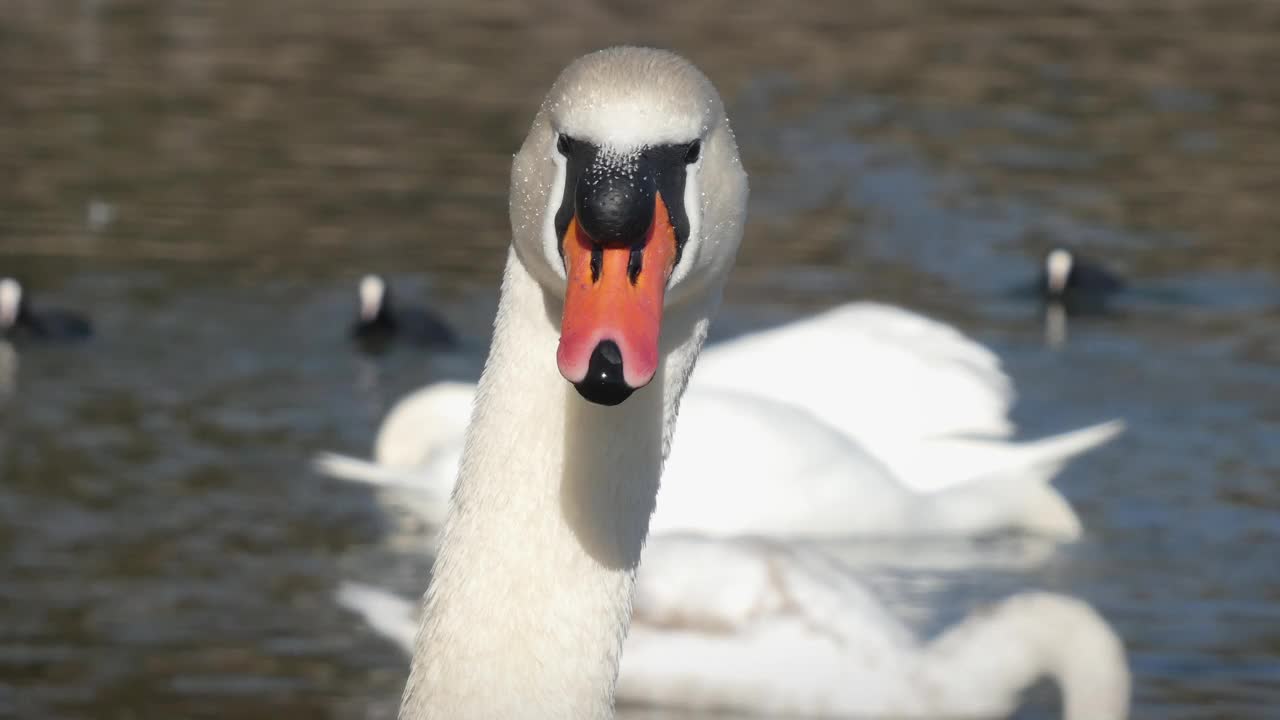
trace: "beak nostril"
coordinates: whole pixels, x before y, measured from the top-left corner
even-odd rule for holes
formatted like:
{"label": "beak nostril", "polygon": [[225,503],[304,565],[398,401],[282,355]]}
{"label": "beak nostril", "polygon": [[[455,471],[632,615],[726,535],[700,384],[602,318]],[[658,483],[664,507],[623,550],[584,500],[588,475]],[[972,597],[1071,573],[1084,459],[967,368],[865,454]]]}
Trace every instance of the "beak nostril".
{"label": "beak nostril", "polygon": [[599,245],[592,245],[590,253],[590,264],[591,280],[593,284],[599,281],[602,268],[603,258],[603,247]]}
{"label": "beak nostril", "polygon": [[630,283],[635,285],[643,268],[643,257],[644,247],[633,247],[630,251],[627,270]]}
{"label": "beak nostril", "polygon": [[607,363],[620,369],[622,365],[622,358],[620,350],[614,341],[604,341],[597,347],[596,352]]}

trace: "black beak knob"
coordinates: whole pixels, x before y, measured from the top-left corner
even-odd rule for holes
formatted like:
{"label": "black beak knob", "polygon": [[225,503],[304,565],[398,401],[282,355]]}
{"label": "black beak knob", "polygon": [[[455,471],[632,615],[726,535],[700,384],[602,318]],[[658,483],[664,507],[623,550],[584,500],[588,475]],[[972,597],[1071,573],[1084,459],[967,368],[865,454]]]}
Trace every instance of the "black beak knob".
{"label": "black beak knob", "polygon": [[634,246],[641,243],[652,222],[655,208],[656,182],[653,172],[642,161],[629,168],[610,167],[606,160],[598,158],[578,179],[575,201],[576,214],[580,227],[598,244]]}
{"label": "black beak knob", "polygon": [[634,391],[626,382],[623,375],[622,353],[616,343],[611,340],[607,340],[598,344],[591,356],[586,377],[581,381],[575,384],[575,388],[582,397],[591,402],[602,405],[611,406],[618,405],[628,398]]}

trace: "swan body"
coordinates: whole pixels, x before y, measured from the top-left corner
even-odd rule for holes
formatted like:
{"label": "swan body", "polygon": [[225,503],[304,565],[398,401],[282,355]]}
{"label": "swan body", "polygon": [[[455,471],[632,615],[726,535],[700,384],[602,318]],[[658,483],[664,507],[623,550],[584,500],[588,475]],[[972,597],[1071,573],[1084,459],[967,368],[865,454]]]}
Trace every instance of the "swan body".
{"label": "swan body", "polygon": [[[1020,593],[957,623],[931,641],[923,642],[819,547],[750,540],[727,541],[688,536],[655,537],[647,547],[637,581],[632,626],[624,648],[617,693],[618,702],[791,717],[898,718],[1002,717],[1014,713],[1021,693],[1043,675],[1052,678],[1061,688],[1065,720],[1120,720],[1128,715],[1130,680],[1123,644],[1103,619],[1087,604],[1069,597],[1041,592]],[[407,651],[412,645],[414,606],[388,591],[347,581],[337,590],[338,603],[362,617],[379,634]]]}
{"label": "swan body", "polygon": [[[951,328],[902,309],[871,303],[851,303],[812,317],[706,348],[682,402],[682,423],[674,439],[651,529],[656,532],[690,531],[713,535],[844,536],[971,535],[1012,528],[1067,541],[1077,539],[1082,531],[1078,517],[1050,480],[1071,457],[1108,441],[1124,428],[1115,420],[1032,442],[1013,442],[1007,413],[1014,392],[995,355]],[[464,429],[474,397],[474,385],[449,382],[432,385],[403,398],[390,410],[376,437],[374,463],[329,453],[319,455],[315,464],[326,475],[397,489],[396,496],[430,524],[439,524],[458,471]],[[803,373],[769,372],[807,357],[829,357],[844,352],[870,371],[844,374],[835,382]]]}
{"label": "swan body", "polygon": [[[924,438],[912,444],[922,461],[891,466],[851,438],[798,407],[747,394],[699,385],[696,375],[682,401],[680,428],[673,441],[650,528],[654,533],[693,532],[710,535],[827,536],[926,536],[971,535],[1013,528],[1069,542],[1080,537],[1081,524],[1073,509],[1048,480],[1068,458],[1108,441],[1121,431],[1122,423],[1114,421],[1027,443],[967,438]],[[474,386],[452,382],[435,384],[412,394],[393,407],[378,436],[374,463],[335,454],[321,454],[315,462],[319,470],[332,477],[385,487],[429,524],[440,524],[458,471],[466,413],[474,398]],[[916,490],[934,473],[960,479],[943,487]],[[935,468],[922,460],[928,453],[939,459]]]}
{"label": "swan body", "polygon": [[418,633],[400,713],[402,720],[496,718],[611,718],[620,647],[629,625],[632,587],[679,401],[736,254],[745,213],[747,183],[719,96],[702,73],[673,53],[637,48],[616,48],[586,55],[563,70],[540,109],[512,167],[510,205],[512,234],[489,354],[482,372]]}

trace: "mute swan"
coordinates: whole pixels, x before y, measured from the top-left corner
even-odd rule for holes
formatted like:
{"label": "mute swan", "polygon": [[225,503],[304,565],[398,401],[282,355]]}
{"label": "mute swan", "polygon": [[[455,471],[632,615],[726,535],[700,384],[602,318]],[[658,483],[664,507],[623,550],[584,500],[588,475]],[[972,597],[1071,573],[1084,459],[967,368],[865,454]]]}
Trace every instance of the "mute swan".
{"label": "mute swan", "polygon": [[[1014,395],[1012,383],[993,352],[949,326],[901,308],[870,302],[853,302],[776,327],[707,346],[691,379],[691,388],[710,387],[733,390],[799,406],[863,444],[878,448],[877,438],[928,438],[954,436],[1010,437],[1014,429],[1008,417]],[[393,409],[379,433],[377,459],[380,463],[407,466],[413,463],[392,461],[390,453],[417,456],[419,424],[410,409],[415,401],[406,398]],[[777,368],[791,366],[797,358],[840,356],[856,359],[855,367],[834,380],[825,375],[809,373],[778,373]],[[930,489],[954,476],[948,464],[938,463],[914,489]],[[391,435],[387,432],[404,415],[403,428]]]}
{"label": "mute swan", "polygon": [[16,278],[0,278],[0,337],[9,339],[28,337],[44,340],[77,340],[89,337],[92,333],[91,324],[83,315],[70,311],[53,308],[37,310],[33,307],[28,294]]}
{"label": "mute swan", "polygon": [[[1014,398],[1012,383],[993,352],[949,326],[903,309],[869,302],[845,304],[806,319],[710,346],[701,358],[690,387],[732,389],[803,407],[823,422],[839,429],[867,449],[909,489],[921,493],[959,487],[978,477],[988,477],[1003,468],[1027,469],[1046,483],[1066,458],[1110,438],[1123,426],[1117,420],[1076,431],[1098,439],[1055,457],[1038,457],[1026,447],[1022,462],[1010,461],[1008,438],[1015,432],[1008,414]],[[796,358],[847,357],[849,367],[836,374],[776,371],[794,365]],[[1052,438],[1042,441],[1052,448]]]}
{"label": "mute swan", "polygon": [[358,285],[359,307],[358,317],[352,329],[352,335],[366,351],[375,352],[382,350],[397,338],[416,345],[438,347],[452,346],[456,341],[453,331],[440,319],[421,308],[400,308],[393,304],[391,289],[385,279],[378,275],[368,274],[363,277]]}
{"label": "mute swan", "polygon": [[400,713],[402,720],[493,718],[598,719],[611,717],[619,654],[629,624],[632,586],[680,398],[738,251],[748,186],[719,96],[702,72],[672,53],[642,48],[615,48],[586,55],[568,66],[554,83],[512,165],[510,200],[512,243],[505,268],[493,335],[461,458],[459,476],[441,538]]}
{"label": "mute swan", "polygon": [[[1065,541],[1077,539],[1082,531],[1079,518],[1049,480],[1069,457],[1112,439],[1123,427],[1115,421],[1028,443],[962,438],[922,438],[914,441],[914,450],[935,456],[934,466],[919,462],[901,468],[886,464],[870,450],[799,408],[743,393],[701,386],[696,372],[681,403],[681,419],[664,472],[650,531],[656,533],[687,531],[710,535],[827,536],[922,536],[971,535],[1007,529],[1021,530]],[[374,463],[327,453],[316,459],[316,467],[329,476],[386,487],[427,523],[440,524],[457,474],[466,420],[474,397],[474,385],[447,381],[414,392],[392,408],[378,435]],[[955,480],[942,488],[918,492],[914,487],[927,485],[929,472]]]}
{"label": "mute swan", "polygon": [[[1049,482],[1069,458],[1113,438],[1124,427],[1118,420],[1027,443],[1005,441],[1013,429],[1007,415],[1013,396],[1012,384],[994,353],[948,326],[900,308],[863,302],[847,304],[805,319],[707,347],[691,380],[651,529],[711,534],[822,535],[925,535],[976,534],[1002,529],[1019,529],[1065,541],[1079,538],[1081,524],[1065,499]],[[395,488],[397,497],[429,523],[439,524],[451,490],[475,388],[463,383],[439,383],[406,396],[391,409],[378,432],[373,463],[331,453],[318,454],[314,464],[322,474]],[[859,371],[842,374],[838,381],[774,372],[801,357],[856,357]],[[833,438],[833,426],[850,437]]]}
{"label": "mute swan", "polygon": [[[1123,644],[1106,622],[1088,605],[1071,597],[1039,592],[1020,593],[957,623],[930,642],[922,643],[843,567],[815,547],[744,540],[730,541],[668,535],[650,539],[637,579],[632,626],[624,647],[617,692],[618,702],[792,717],[890,717],[897,718],[1004,717],[1014,713],[1021,693],[1043,675],[1060,686],[1066,720],[1119,720],[1127,716],[1131,683]],[[412,647],[415,609],[390,591],[345,581],[336,593],[338,603],[363,618],[373,630],[407,651]]]}

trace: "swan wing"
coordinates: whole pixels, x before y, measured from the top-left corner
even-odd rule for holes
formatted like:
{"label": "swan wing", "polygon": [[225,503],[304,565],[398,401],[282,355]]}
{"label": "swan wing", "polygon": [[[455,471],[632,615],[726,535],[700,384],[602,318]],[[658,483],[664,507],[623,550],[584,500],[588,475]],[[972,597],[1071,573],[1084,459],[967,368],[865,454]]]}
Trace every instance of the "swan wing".
{"label": "swan wing", "polygon": [[[1015,394],[996,354],[948,326],[900,308],[873,303],[852,303],[829,310],[816,316],[707,347],[691,380],[691,387],[713,386],[753,393],[806,408],[823,421],[872,446],[882,437],[923,437],[960,434],[1007,436],[1014,430],[1007,416]],[[814,364],[826,370],[813,371]]]}
{"label": "swan wing", "polygon": [[916,492],[934,492],[998,476],[1022,475],[1030,481],[1048,482],[1071,458],[1109,442],[1123,432],[1125,425],[1122,420],[1111,420],[1076,430],[1031,441],[1018,442],[997,438],[947,437],[919,439],[887,439],[874,446],[876,455],[905,486]]}
{"label": "swan wing", "polygon": [[682,401],[680,419],[663,476],[651,525],[652,533],[690,532],[718,536],[753,534],[776,536],[873,532],[901,516],[904,492],[885,467],[850,439],[801,408],[729,390],[702,388],[689,390]]}

